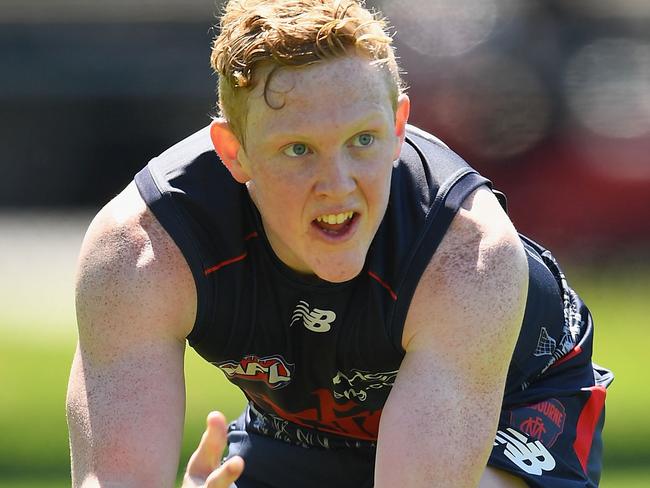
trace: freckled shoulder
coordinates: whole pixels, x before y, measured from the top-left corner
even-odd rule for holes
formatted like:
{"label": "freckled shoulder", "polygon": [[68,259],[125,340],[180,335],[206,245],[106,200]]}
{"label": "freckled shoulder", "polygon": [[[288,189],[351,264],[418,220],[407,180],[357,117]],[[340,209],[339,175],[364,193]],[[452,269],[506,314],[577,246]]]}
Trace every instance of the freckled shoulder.
{"label": "freckled shoulder", "polygon": [[[526,257],[519,237],[511,222],[492,193],[486,187],[481,187],[468,197],[457,214],[418,284],[406,321],[402,342],[405,348],[414,335],[437,328],[472,326],[477,333],[481,333],[479,324],[486,324],[483,333],[492,333],[503,324],[506,330],[517,327],[522,315],[527,291],[528,270]],[[443,330],[436,330],[433,335],[444,334]]]}
{"label": "freckled shoulder", "polygon": [[66,403],[71,446],[73,483],[76,487],[81,480],[98,480],[107,485],[115,485],[114,480],[123,480],[129,486],[173,486],[182,436],[184,400],[183,358],[186,336],[194,322],[195,292],[192,276],[181,254],[142,201],[133,183],[102,209],[92,222],[82,244],[76,280],[78,343],[71,370]]}
{"label": "freckled shoulder", "polygon": [[[179,249],[148,208],[132,183],[97,214],[86,233],[79,258],[76,281],[77,310],[80,330],[97,322],[99,317],[109,314],[114,318],[106,323],[116,323],[116,317],[122,316],[124,331],[135,336],[153,334],[168,335],[182,341],[190,331],[193,324],[196,311],[196,292],[193,278],[188,265]],[[136,318],[140,323],[132,323]]]}
{"label": "freckled shoulder", "polygon": [[[477,486],[492,444],[502,402],[506,375],[523,317],[527,287],[527,261],[517,234],[490,191],[482,186],[469,196],[456,215],[418,284],[406,318],[402,342],[406,352],[380,421],[377,458],[377,466],[381,467],[387,459],[405,465],[407,473],[413,473],[411,485],[443,486],[445,480],[454,479],[458,486]],[[393,472],[377,469],[376,486],[394,485]],[[405,409],[418,415],[404,415]],[[440,452],[453,454],[440,457]]]}

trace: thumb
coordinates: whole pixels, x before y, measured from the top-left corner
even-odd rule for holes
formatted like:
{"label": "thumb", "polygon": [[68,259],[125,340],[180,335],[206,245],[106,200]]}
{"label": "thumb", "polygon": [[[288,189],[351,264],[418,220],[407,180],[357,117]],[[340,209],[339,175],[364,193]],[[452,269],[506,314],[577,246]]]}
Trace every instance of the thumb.
{"label": "thumb", "polygon": [[212,412],[207,416],[206,429],[202,436],[199,446],[190,458],[187,468],[187,474],[191,477],[197,477],[205,480],[210,474],[214,470],[219,466],[223,451],[226,444],[226,420],[223,414],[219,412]]}
{"label": "thumb", "polygon": [[204,488],[237,488],[233,484],[239,477],[242,473],[244,468],[244,462],[242,458],[238,456],[234,456],[223,464],[223,465],[216,470],[206,479]]}

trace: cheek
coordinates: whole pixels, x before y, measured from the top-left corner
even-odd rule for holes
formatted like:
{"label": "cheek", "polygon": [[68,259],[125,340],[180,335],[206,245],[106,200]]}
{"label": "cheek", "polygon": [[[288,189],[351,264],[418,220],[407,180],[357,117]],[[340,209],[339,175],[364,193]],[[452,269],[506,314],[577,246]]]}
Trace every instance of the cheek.
{"label": "cheek", "polygon": [[265,179],[263,184],[257,183],[256,188],[259,203],[262,208],[261,211],[268,216],[269,220],[276,222],[282,227],[294,226],[302,214],[302,210],[305,204],[306,198],[302,191],[301,186],[295,179],[279,177],[277,174],[273,178]]}
{"label": "cheek", "polygon": [[373,167],[371,171],[368,172],[366,179],[367,184],[365,194],[366,192],[367,197],[373,201],[373,203],[381,203],[387,199],[390,189],[390,183],[392,171],[392,162],[388,164],[384,163]]}

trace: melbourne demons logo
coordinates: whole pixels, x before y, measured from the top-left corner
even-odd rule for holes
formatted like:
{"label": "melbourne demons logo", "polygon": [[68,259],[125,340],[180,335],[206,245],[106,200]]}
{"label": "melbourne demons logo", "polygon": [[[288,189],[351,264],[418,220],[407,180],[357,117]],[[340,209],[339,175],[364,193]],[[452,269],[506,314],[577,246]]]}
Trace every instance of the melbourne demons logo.
{"label": "melbourne demons logo", "polygon": [[286,362],[282,356],[278,355],[270,356],[261,358],[255,355],[251,355],[244,357],[240,362],[228,361],[219,363],[215,363],[224,373],[229,379],[236,378],[251,381],[256,381],[263,382],[272,389],[278,389],[288,385],[291,381],[294,365]]}
{"label": "melbourne demons logo", "polygon": [[298,322],[302,321],[303,325],[309,330],[313,332],[323,333],[329,331],[333,322],[336,318],[335,312],[316,308],[310,309],[310,305],[304,301],[300,301],[296,307],[293,313],[290,325],[291,326]]}
{"label": "melbourne demons logo", "polygon": [[522,432],[534,439],[541,441],[545,446],[550,447],[555,443],[558,437],[564,431],[564,424],[566,416],[565,409],[561,402],[556,399],[551,399],[516,409],[511,412],[511,424]]}

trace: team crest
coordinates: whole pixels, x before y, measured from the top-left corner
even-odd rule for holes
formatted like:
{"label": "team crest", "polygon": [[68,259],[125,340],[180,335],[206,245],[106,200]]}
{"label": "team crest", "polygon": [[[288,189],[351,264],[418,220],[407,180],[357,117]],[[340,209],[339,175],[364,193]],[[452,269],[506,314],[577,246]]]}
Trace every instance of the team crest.
{"label": "team crest", "polygon": [[531,438],[539,440],[547,447],[551,447],[556,441],[559,435],[563,432],[566,415],[564,406],[556,399],[549,399],[536,404],[524,406],[514,410],[511,413],[510,421],[511,425],[527,435]]}

